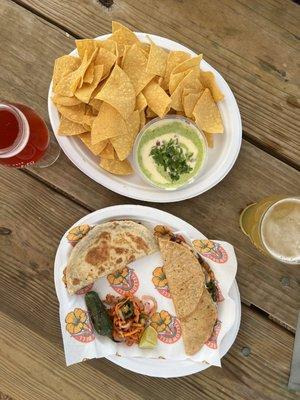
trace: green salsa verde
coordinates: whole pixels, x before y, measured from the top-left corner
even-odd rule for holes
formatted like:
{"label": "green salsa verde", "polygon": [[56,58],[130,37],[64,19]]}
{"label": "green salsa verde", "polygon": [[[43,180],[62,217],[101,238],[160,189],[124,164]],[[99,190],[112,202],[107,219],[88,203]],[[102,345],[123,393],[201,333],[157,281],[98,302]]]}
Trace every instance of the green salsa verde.
{"label": "green salsa verde", "polygon": [[138,140],[136,151],[136,161],[142,174],[147,179],[155,185],[165,189],[176,189],[190,182],[199,172],[205,159],[206,149],[204,140],[197,128],[192,124],[187,121],[175,118],[167,118],[156,122],[144,131]]}

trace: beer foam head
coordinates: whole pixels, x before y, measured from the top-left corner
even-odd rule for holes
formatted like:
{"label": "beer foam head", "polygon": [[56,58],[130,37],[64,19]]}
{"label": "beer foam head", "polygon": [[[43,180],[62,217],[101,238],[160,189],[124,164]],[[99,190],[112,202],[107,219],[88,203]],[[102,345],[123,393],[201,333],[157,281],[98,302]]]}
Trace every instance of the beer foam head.
{"label": "beer foam head", "polygon": [[275,258],[282,262],[293,264],[300,264],[300,198],[288,198],[279,201],[272,205],[267,211],[263,218],[261,226],[261,235],[262,241],[267,251]]}

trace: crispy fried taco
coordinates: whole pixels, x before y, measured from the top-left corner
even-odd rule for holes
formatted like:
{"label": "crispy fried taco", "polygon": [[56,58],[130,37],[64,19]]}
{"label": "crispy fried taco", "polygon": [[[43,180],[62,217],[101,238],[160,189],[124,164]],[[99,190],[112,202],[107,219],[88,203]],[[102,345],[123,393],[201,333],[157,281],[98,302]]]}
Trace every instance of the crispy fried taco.
{"label": "crispy fried taco", "polygon": [[150,230],[141,224],[131,221],[121,220],[123,221],[114,221],[101,224],[94,227],[78,242],[72,251],[65,271],[65,281],[69,294],[74,294],[80,289],[94,282],[98,279],[126,266],[129,263],[142,257],[153,253],[158,250],[157,243],[155,238]]}
{"label": "crispy fried taco", "polygon": [[211,335],[217,319],[217,310],[215,302],[215,294],[213,288],[215,279],[212,271],[209,267],[185,240],[182,236],[173,234],[169,229],[160,225],[155,228],[155,235],[158,239],[160,249],[164,263],[164,271],[167,279],[170,292],[175,308],[176,312],[181,324],[183,341],[187,355],[192,355],[198,352]]}

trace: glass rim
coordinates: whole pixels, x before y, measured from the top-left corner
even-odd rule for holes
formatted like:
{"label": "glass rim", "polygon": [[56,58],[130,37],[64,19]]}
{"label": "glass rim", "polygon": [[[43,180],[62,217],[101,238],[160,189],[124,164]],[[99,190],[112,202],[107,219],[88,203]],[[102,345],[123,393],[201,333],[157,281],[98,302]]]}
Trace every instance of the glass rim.
{"label": "glass rim", "polygon": [[13,114],[17,120],[19,128],[18,136],[17,137],[13,144],[9,147],[4,148],[0,149],[0,158],[9,158],[14,156],[21,152],[25,147],[29,139],[29,125],[27,120],[24,114],[18,108],[13,105],[9,103],[4,102],[0,102],[0,110],[7,110]]}

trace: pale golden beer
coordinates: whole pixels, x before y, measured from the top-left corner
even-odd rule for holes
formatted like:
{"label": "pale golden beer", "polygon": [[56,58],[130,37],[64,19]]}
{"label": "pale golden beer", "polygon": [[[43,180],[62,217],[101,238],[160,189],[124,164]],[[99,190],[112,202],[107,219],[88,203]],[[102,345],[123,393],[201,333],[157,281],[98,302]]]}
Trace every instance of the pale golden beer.
{"label": "pale golden beer", "polygon": [[263,252],[284,263],[293,264],[300,264],[300,197],[271,196],[261,200],[257,203],[252,204],[242,211],[240,218],[240,226],[242,230],[250,239],[255,246]]}

